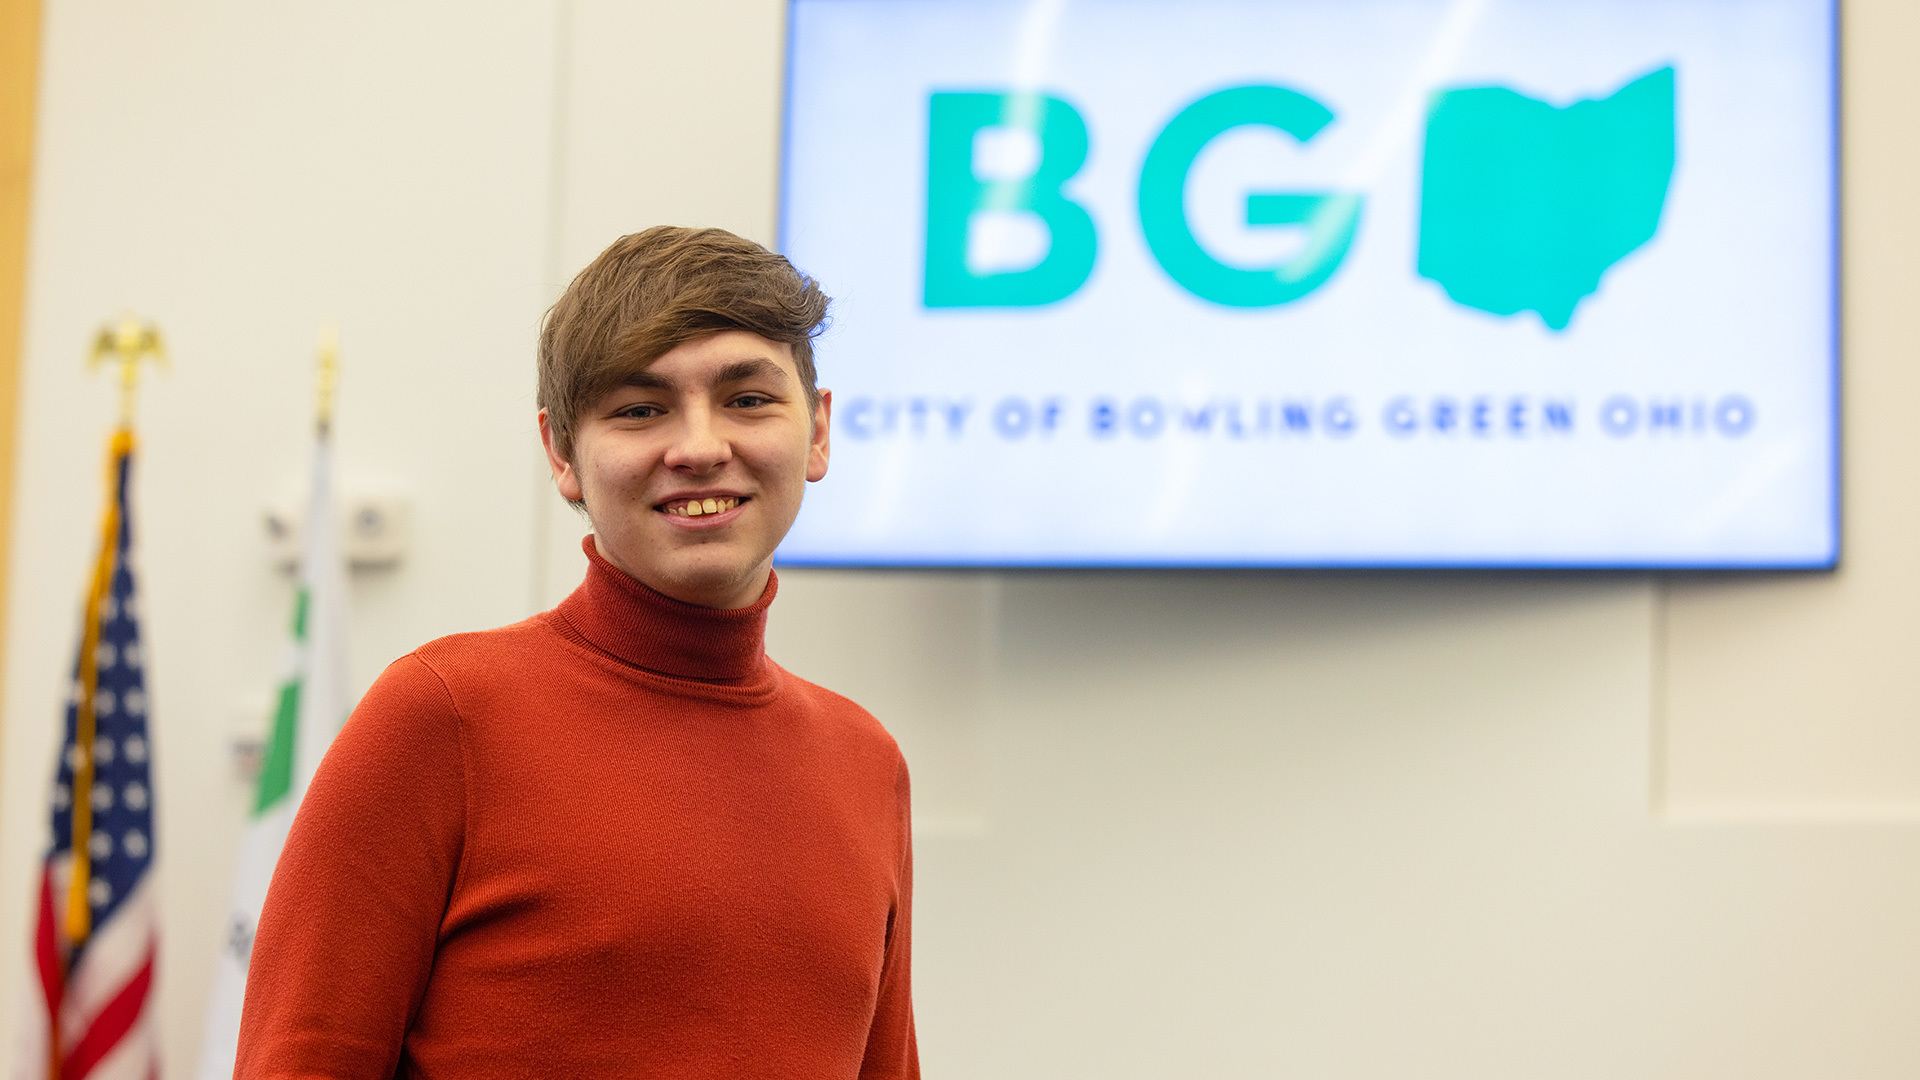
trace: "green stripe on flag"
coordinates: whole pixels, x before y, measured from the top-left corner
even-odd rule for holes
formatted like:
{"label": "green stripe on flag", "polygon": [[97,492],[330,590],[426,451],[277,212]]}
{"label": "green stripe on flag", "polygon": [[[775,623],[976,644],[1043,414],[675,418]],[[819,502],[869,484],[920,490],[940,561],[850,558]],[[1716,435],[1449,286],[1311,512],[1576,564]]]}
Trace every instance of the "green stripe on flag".
{"label": "green stripe on flag", "polygon": [[[307,665],[301,662],[281,688],[269,743],[266,749],[258,782],[254,812],[256,816],[270,810],[288,795],[292,787],[298,728],[302,675]],[[297,595],[294,622],[294,637],[296,648],[304,648],[306,642],[309,593],[304,586]]]}

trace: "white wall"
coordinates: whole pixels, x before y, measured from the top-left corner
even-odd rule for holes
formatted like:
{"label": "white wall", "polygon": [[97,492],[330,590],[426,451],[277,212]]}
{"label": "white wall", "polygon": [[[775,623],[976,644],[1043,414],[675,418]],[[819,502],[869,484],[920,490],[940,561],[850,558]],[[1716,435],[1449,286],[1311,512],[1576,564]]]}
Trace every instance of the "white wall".
{"label": "white wall", "polygon": [[145,382],[135,520],[153,708],[163,938],[157,1001],[172,1075],[193,1061],[248,788],[235,774],[227,748],[236,732],[261,731],[287,636],[289,585],[270,568],[261,513],[303,483],[313,404],[312,352],[323,324],[338,322],[344,350],[337,433],[345,484],[400,489],[412,497],[415,549],[403,569],[356,582],[353,674],[363,685],[411,639],[514,619],[529,608],[538,501],[528,359],[551,286],[548,257],[555,22],[551,7],[504,2],[450,16],[425,5],[327,5],[302,11],[214,0],[184,4],[48,3],[23,376],[0,823],[0,1045],[10,1054],[36,861],[47,841],[46,806],[83,577],[99,507],[104,441],[116,408],[109,380],[83,367],[92,327],[128,308],[159,320],[175,369]]}
{"label": "white wall", "polygon": [[[915,768],[919,836],[918,997],[927,1074],[988,1080],[1210,1076],[1891,1080],[1920,1075],[1920,686],[1904,674],[1920,580],[1908,563],[1920,500],[1901,474],[1920,448],[1902,403],[1920,394],[1911,303],[1920,218],[1909,197],[1920,16],[1901,0],[1859,0],[1847,7],[1847,566],[1837,575],[1787,579],[1457,575],[789,573],[770,644],[782,662],[864,701],[900,734]],[[231,735],[257,726],[276,671],[287,589],[268,567],[259,511],[300,478],[311,340],[336,319],[347,343],[339,438],[347,486],[395,485],[414,499],[416,544],[403,568],[356,582],[355,678],[432,634],[511,620],[560,596],[579,575],[578,524],[544,485],[531,432],[531,353],[535,321],[568,275],[617,234],[660,221],[712,223],[771,239],[782,32],[778,1],[642,6],[602,0],[473,6],[332,5],[326,18],[215,0],[181,0],[162,17],[130,3],[49,4],[32,253],[0,820],[0,969],[25,972],[26,913],[113,396],[79,361],[92,327],[126,305],[163,321],[179,366],[147,386],[139,516],[158,743],[165,947],[160,1006],[174,1072],[192,1062],[245,788],[223,755]]]}

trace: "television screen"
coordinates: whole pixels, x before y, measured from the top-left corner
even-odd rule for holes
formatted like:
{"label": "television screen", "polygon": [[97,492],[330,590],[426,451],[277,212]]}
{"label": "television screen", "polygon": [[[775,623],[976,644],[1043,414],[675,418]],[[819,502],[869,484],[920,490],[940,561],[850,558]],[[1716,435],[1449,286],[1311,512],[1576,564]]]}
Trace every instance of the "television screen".
{"label": "television screen", "polygon": [[1822,568],[1838,560],[1835,0],[1304,0],[1063,3],[1044,0],[793,0],[779,222],[783,252],[835,296],[833,324],[816,344],[823,385],[833,390],[831,476],[814,488],[781,553],[782,565]]}

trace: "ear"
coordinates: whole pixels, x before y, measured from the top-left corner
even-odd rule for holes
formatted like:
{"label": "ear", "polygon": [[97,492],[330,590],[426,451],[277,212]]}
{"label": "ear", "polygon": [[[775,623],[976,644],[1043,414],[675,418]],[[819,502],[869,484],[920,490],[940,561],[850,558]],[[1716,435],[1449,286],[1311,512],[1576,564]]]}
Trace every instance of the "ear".
{"label": "ear", "polygon": [[571,462],[559,453],[555,445],[553,432],[548,410],[542,408],[538,414],[538,424],[542,445],[546,455],[553,480],[560,494],[570,502],[580,502],[583,497],[583,490],[578,475]]}
{"label": "ear", "polygon": [[830,390],[821,390],[819,402],[814,412],[806,478],[809,482],[820,481],[827,474],[830,445],[830,421],[832,394]]}

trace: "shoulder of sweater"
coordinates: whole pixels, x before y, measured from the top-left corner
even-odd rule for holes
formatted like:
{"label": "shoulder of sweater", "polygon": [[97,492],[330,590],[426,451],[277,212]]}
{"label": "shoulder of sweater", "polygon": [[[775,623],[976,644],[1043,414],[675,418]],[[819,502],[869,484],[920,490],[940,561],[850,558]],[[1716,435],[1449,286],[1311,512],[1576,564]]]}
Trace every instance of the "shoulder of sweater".
{"label": "shoulder of sweater", "polygon": [[503,657],[525,657],[528,649],[554,642],[556,637],[548,621],[548,613],[541,613],[504,626],[481,630],[455,633],[430,640],[408,654],[436,672],[443,672],[449,668],[493,664]]}
{"label": "shoulder of sweater", "polygon": [[840,723],[848,732],[858,738],[872,741],[896,758],[901,755],[896,741],[877,718],[860,704],[845,696],[792,673],[769,659],[769,663],[777,669],[782,680],[791,690],[825,715]]}

